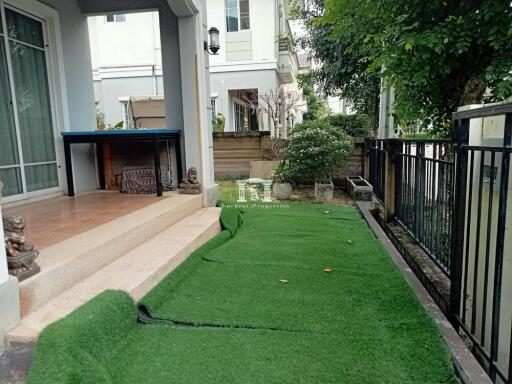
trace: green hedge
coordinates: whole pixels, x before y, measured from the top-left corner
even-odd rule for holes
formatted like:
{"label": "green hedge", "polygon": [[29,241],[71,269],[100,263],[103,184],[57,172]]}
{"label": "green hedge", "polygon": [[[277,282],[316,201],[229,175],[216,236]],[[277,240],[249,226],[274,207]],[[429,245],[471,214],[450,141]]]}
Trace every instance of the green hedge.
{"label": "green hedge", "polygon": [[365,137],[369,136],[371,131],[370,126],[370,120],[368,116],[364,114],[347,115],[343,114],[334,114],[325,118],[332,126],[340,128],[346,133],[350,136],[355,137]]}

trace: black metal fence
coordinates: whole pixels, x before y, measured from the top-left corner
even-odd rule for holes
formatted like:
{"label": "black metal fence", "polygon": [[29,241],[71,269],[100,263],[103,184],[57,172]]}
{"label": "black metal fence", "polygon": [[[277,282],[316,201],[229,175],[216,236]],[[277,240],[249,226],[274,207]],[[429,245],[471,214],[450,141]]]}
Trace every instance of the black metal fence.
{"label": "black metal fence", "polygon": [[446,140],[413,142],[399,140],[395,146],[395,169],[395,219],[404,226],[407,230],[425,250],[430,257],[439,265],[444,272],[449,273],[450,269],[451,246],[453,203],[453,189],[455,165],[451,142]]}
{"label": "black metal fence", "polygon": [[374,186],[376,197],[383,203],[388,220],[400,223],[450,279],[450,306],[448,315],[490,376],[494,383],[512,384],[512,202],[512,168],[510,162],[512,154],[512,103],[454,113],[454,140],[413,141],[392,139],[367,141],[369,181]]}
{"label": "black metal fence", "polygon": [[385,140],[371,139],[373,140],[367,140],[369,164],[369,182],[373,187],[375,196],[382,202],[384,201],[386,174],[385,163],[386,157]]}

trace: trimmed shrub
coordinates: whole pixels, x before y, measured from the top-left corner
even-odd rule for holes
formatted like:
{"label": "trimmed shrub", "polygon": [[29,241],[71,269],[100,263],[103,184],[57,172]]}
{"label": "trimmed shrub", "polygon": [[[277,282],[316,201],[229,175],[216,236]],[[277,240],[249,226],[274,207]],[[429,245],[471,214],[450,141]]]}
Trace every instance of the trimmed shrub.
{"label": "trimmed shrub", "polygon": [[219,113],[220,114],[217,114],[215,118],[212,120],[213,132],[224,132],[225,126],[225,119],[224,115]]}
{"label": "trimmed shrub", "polygon": [[305,183],[315,181],[323,182],[330,181],[335,173],[341,168],[343,168],[352,152],[354,147],[352,138],[342,130],[329,124],[326,120],[321,120],[317,121],[306,121],[294,127],[290,133],[288,145],[283,151],[284,157],[288,163],[290,178],[296,182],[301,183]]}

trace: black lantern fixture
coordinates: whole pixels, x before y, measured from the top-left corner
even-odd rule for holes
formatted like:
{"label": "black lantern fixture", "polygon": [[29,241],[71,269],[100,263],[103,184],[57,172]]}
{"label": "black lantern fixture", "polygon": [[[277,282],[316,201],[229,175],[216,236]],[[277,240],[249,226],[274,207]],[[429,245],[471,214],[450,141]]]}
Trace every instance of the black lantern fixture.
{"label": "black lantern fixture", "polygon": [[219,30],[215,27],[211,27],[209,31],[208,31],[210,43],[208,44],[205,40],[204,45],[204,50],[208,52],[209,54],[213,55],[217,55],[218,52],[220,48]]}

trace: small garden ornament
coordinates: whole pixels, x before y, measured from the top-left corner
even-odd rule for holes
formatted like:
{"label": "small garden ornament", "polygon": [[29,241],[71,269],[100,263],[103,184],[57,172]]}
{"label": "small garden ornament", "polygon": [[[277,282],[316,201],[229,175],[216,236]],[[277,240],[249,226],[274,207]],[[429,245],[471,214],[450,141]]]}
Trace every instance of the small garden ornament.
{"label": "small garden ornament", "polygon": [[9,274],[16,276],[20,282],[36,274],[40,271],[40,268],[36,262],[39,253],[28,239],[25,233],[25,222],[22,217],[9,215],[4,217],[3,216],[4,236]]}
{"label": "small garden ornament", "polygon": [[179,190],[178,190],[180,194],[187,194],[196,195],[201,193],[201,184],[198,179],[198,173],[196,167],[190,167],[185,177],[182,182],[179,186]]}

